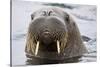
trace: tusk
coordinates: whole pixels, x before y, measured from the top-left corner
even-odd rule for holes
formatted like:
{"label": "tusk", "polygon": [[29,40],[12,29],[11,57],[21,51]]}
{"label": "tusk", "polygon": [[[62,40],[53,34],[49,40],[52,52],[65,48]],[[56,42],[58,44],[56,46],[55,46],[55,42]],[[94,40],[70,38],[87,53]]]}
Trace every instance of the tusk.
{"label": "tusk", "polygon": [[57,41],[57,47],[58,55],[60,52],[60,44],[58,40]]}
{"label": "tusk", "polygon": [[39,47],[39,40],[36,45],[35,53],[35,57],[37,55]]}

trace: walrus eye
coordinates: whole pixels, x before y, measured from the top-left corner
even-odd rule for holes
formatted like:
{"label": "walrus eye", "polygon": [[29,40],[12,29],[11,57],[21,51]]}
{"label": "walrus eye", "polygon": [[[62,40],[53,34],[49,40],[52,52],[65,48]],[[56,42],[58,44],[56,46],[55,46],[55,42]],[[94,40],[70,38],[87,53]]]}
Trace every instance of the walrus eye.
{"label": "walrus eye", "polygon": [[69,21],[66,23],[70,23],[69,20],[69,15],[66,15],[65,18],[66,21]]}
{"label": "walrus eye", "polygon": [[46,16],[47,15],[45,10],[44,12],[43,10],[43,16]]}
{"label": "walrus eye", "polygon": [[31,20],[33,20],[33,15],[31,15]]}
{"label": "walrus eye", "polygon": [[72,24],[75,26],[75,23]]}
{"label": "walrus eye", "polygon": [[66,15],[66,20],[69,21],[69,15]]}

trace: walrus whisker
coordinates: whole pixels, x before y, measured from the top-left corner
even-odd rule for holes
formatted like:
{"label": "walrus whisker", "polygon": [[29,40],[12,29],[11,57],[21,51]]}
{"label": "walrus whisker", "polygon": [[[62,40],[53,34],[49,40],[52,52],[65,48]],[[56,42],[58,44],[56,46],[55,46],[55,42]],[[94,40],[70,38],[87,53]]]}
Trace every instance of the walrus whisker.
{"label": "walrus whisker", "polygon": [[35,57],[37,55],[39,48],[39,41],[37,41],[35,52]]}
{"label": "walrus whisker", "polygon": [[57,51],[59,55],[60,52],[60,43],[57,39]]}

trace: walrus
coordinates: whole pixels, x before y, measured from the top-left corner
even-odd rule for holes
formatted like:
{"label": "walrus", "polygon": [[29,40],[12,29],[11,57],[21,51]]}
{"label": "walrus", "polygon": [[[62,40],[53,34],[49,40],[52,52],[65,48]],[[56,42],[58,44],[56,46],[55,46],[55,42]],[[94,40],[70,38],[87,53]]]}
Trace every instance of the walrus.
{"label": "walrus", "polygon": [[43,59],[52,60],[62,61],[66,59],[67,61],[70,58],[78,57],[78,58],[82,56],[85,53],[87,53],[87,50],[83,42],[82,43],[82,39],[77,25],[75,21],[70,14],[60,8],[56,7],[49,7],[47,8],[43,8],[38,10],[33,13],[32,12],[31,19],[31,23],[29,25],[28,31],[27,33],[26,46],[25,48],[26,56],[30,58],[34,58],[34,57],[39,59]]}

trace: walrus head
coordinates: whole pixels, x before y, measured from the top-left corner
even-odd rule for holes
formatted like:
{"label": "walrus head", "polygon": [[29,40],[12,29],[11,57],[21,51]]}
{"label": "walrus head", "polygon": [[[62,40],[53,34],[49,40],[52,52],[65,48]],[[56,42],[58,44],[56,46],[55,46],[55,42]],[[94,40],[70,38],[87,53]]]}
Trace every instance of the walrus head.
{"label": "walrus head", "polygon": [[[26,53],[31,54],[32,56],[48,58],[55,58],[63,56],[63,54],[64,52],[69,53],[65,56],[70,56],[70,53],[69,52],[75,48],[75,49],[79,48],[82,50],[82,48],[84,48],[82,44],[83,44],[81,40],[80,34],[77,27],[75,23],[72,19],[69,14],[64,12],[63,10],[56,8],[43,8],[45,9],[41,9],[35,12],[31,15],[31,22],[28,29],[27,39],[26,46]],[[81,52],[83,52],[79,50],[79,49],[77,50]],[[76,46],[77,44],[78,46],[78,47]],[[68,49],[67,51],[65,50]]]}

